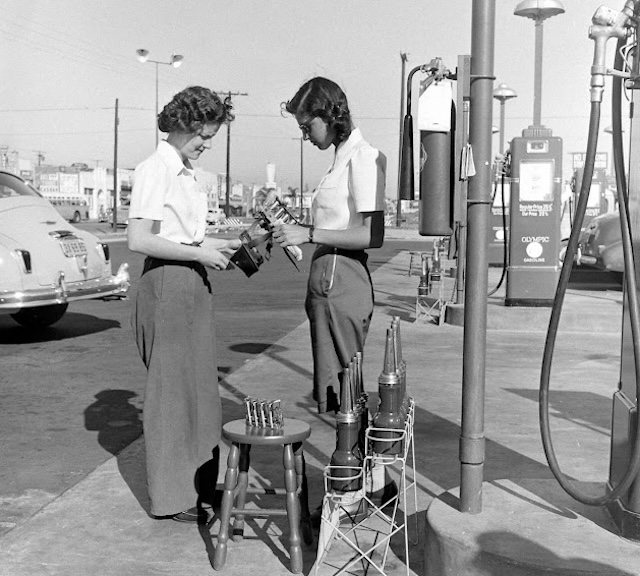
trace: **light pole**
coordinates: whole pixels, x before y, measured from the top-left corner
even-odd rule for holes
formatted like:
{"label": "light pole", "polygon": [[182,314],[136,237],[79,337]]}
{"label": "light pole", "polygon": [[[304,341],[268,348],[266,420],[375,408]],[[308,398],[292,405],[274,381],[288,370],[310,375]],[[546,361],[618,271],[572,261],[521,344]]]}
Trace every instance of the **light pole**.
{"label": "light pole", "polygon": [[303,204],[304,194],[303,181],[304,183],[303,154],[303,150],[304,138],[302,135],[300,138],[300,218],[301,223],[304,219],[304,208]]}
{"label": "light pole", "polygon": [[558,0],[524,0],[519,3],[514,11],[514,15],[530,18],[535,21],[535,62],[534,77],[534,105],[533,126],[541,126],[541,103],[542,81],[542,60],[543,38],[543,24],[544,20],[551,17],[565,12],[562,2]]}
{"label": "light pole", "polygon": [[150,62],[155,64],[155,143],[157,148],[158,142],[158,133],[157,120],[159,111],[158,80],[158,65],[168,65],[178,69],[182,63],[183,59],[182,55],[174,54],[173,53],[169,62],[165,62],[149,59],[149,52],[144,49],[138,49],[136,52],[138,56],[138,60],[142,63]]}
{"label": "light pole", "polygon": [[517,96],[516,92],[510,88],[505,83],[501,83],[493,92],[493,98],[500,102],[500,121],[499,132],[500,136],[498,153],[503,155],[504,149],[504,135],[505,113],[505,102],[510,99],[518,97]]}

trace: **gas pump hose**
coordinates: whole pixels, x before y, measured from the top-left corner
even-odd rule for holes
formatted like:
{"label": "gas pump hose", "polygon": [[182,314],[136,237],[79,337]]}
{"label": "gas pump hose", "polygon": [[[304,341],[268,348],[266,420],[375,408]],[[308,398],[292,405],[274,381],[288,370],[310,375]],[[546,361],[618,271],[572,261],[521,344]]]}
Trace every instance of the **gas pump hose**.
{"label": "gas pump hose", "polygon": [[[551,312],[543,357],[539,394],[539,413],[542,441],[549,467],[563,489],[576,500],[587,505],[601,506],[619,499],[629,488],[640,472],[640,426],[637,426],[635,440],[629,464],[619,483],[603,496],[591,496],[578,489],[571,478],[560,469],[552,444],[549,417],[549,391],[552,360],[561,312],[576,252],[582,224],[586,210],[594,168],[600,117],[600,102],[592,100],[586,158],[576,213],[562,267]],[[636,277],[630,228],[630,221],[622,147],[621,112],[622,78],[614,75],[612,95],[613,111],[614,157],[625,269],[626,296],[628,300],[635,366],[636,386],[636,396],[640,400],[640,317]],[[624,39],[618,39],[614,69],[619,70],[623,65],[621,51],[624,45]]]}
{"label": "gas pump hose", "polygon": [[[503,258],[501,276],[496,286],[488,294],[489,297],[496,293],[502,285],[506,277],[507,270],[509,259],[508,257],[509,253],[508,233],[507,232],[508,228],[507,223],[504,185],[505,179],[505,174],[504,171],[501,175],[500,184],[501,192],[502,210],[503,240]],[[497,191],[495,189],[494,196]]]}

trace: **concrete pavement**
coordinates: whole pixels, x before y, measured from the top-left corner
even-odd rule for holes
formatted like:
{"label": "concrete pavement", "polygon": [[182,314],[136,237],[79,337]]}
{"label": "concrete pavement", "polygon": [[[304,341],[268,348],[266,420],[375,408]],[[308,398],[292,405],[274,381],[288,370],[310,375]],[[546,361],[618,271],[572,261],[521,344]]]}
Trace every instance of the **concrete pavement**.
{"label": "concrete pavement", "polygon": [[[409,253],[402,252],[373,273],[377,305],[365,351],[364,378],[375,411],[378,373],[382,370],[385,332],[393,316],[400,316],[408,389],[416,404],[414,432],[415,462],[407,466],[416,473],[417,507],[408,506],[409,549],[407,560],[402,532],[392,538],[385,574],[469,575],[574,574],[640,574],[640,545],[619,538],[604,509],[585,508],[564,495],[550,473],[543,454],[538,430],[537,391],[548,309],[504,308],[504,287],[489,299],[486,353],[486,387],[485,418],[486,452],[482,512],[474,516],[457,512],[458,457],[464,329],[456,325],[415,322],[418,275],[408,276]],[[145,487],[144,442],[142,437],[20,526],[0,538],[0,574],[9,576],[160,575],[213,574],[212,561],[219,521],[201,527],[149,518]],[[554,363],[551,410],[558,455],[566,472],[594,491],[601,491],[608,474],[611,398],[618,385],[622,299],[619,291],[573,289],[567,295]],[[321,502],[323,490],[322,471],[335,447],[335,417],[317,414],[311,395],[311,356],[307,324],[301,325],[221,383],[225,420],[242,417],[242,397],[281,398],[285,416],[310,422],[313,432],[304,446],[312,509]],[[248,520],[244,542],[231,542],[222,575],[289,574],[286,520]],[[282,459],[280,449],[252,450],[250,483],[257,487],[283,486]],[[348,550],[335,541],[323,564],[316,566],[316,543],[303,547],[304,573],[334,574],[350,555]],[[388,242],[399,236],[420,240],[416,232],[388,229]],[[279,506],[275,496],[259,496],[252,505],[259,507]],[[223,479],[228,447],[223,445],[219,482]],[[490,269],[490,288],[497,283],[500,269]],[[349,573],[362,574],[365,568],[357,563]],[[396,469],[390,472],[399,481]]]}

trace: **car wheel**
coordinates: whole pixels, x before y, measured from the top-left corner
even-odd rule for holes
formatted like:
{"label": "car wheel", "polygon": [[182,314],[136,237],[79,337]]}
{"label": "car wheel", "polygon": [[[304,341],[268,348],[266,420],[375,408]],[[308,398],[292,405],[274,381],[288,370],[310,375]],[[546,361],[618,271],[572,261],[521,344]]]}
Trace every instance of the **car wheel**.
{"label": "car wheel", "polygon": [[80,213],[76,211],[73,216],[72,222],[74,223],[78,223],[81,221],[81,217]]}
{"label": "car wheel", "polygon": [[67,310],[68,304],[53,305],[30,308],[23,309],[16,313],[10,316],[21,325],[28,328],[40,328],[49,326],[61,319]]}

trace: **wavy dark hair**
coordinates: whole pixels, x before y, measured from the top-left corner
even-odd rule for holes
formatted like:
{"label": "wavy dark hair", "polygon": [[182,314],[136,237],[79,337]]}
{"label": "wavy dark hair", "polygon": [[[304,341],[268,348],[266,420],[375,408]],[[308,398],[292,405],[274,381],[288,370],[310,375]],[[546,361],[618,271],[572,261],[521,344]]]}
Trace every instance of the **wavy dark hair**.
{"label": "wavy dark hair", "polygon": [[174,95],[171,101],[166,105],[158,116],[158,127],[160,131],[166,133],[176,131],[176,132],[197,133],[206,123],[227,123],[233,120],[231,100],[229,96],[223,100],[214,92],[207,88],[199,86],[191,86]]}
{"label": "wavy dark hair", "polygon": [[346,95],[342,89],[334,82],[324,77],[315,77],[303,84],[292,99],[282,104],[285,111],[293,115],[302,114],[311,117],[318,117],[325,121],[330,129],[336,133],[338,141],[342,142],[348,138],[352,130],[352,122]]}

